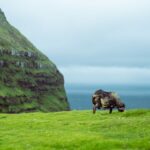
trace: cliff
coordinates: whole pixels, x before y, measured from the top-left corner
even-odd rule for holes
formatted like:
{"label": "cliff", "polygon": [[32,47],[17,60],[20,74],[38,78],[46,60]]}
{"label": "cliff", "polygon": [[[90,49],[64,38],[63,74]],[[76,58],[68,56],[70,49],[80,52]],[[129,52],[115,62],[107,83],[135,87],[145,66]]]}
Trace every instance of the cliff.
{"label": "cliff", "polygon": [[25,112],[36,111],[46,111],[44,112],[52,111],[56,111],[69,110],[69,106],[66,95],[64,87],[64,80],[63,76],[59,71],[55,65],[44,55],[16,29],[10,25],[5,16],[3,12],[0,9],[0,112],[13,113]]}

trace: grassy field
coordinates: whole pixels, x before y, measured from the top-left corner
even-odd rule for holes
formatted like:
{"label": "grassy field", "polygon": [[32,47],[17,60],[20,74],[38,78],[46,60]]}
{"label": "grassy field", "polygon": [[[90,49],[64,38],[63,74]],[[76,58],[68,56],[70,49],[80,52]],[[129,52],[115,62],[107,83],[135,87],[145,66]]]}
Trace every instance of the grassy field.
{"label": "grassy field", "polygon": [[0,114],[0,150],[53,150],[57,149],[74,150],[110,150],[123,150],[121,149],[130,150],[150,150],[150,110],[129,110],[123,113],[119,113],[116,111],[111,114],[108,114],[108,111],[98,111],[94,116],[91,111],[77,111],[50,113],[34,113],[12,114]]}

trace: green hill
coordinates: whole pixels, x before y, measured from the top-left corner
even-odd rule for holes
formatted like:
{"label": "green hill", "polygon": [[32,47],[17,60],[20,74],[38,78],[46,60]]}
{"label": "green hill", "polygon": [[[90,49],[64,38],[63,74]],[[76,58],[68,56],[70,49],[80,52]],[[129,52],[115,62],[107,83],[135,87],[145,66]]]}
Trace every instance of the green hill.
{"label": "green hill", "polygon": [[69,110],[69,106],[66,95],[64,87],[64,80],[62,75],[54,64],[44,55],[15,28],[9,24],[4,14],[0,8],[0,112],[17,113],[21,112],[38,111],[54,111]]}
{"label": "green hill", "polygon": [[58,150],[56,149],[65,150],[127,150],[150,150],[150,110],[130,110],[123,113],[119,113],[116,111],[111,114],[112,115],[108,114],[108,111],[98,111],[94,116],[91,111],[74,111],[51,113],[26,113],[17,115],[17,114],[12,115],[10,114],[0,114],[0,149],[4,150]]}

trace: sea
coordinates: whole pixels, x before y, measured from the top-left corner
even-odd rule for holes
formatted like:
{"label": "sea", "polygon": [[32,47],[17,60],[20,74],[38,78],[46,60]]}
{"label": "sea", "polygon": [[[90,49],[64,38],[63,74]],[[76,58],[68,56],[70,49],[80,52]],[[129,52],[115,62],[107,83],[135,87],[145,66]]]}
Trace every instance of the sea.
{"label": "sea", "polygon": [[126,109],[150,109],[150,85],[81,85],[67,84],[69,85],[65,85],[69,103],[70,103],[70,106],[71,110],[87,110],[92,109],[92,94],[97,90],[101,89],[107,91],[115,92],[119,95],[121,99],[125,104],[126,105]]}

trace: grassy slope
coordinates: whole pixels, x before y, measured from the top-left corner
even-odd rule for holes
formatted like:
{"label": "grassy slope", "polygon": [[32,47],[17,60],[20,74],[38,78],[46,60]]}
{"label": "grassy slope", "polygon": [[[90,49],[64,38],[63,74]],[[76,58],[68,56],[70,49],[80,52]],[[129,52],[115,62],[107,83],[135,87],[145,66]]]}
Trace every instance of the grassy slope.
{"label": "grassy slope", "polygon": [[0,10],[0,48],[5,48],[12,49],[12,48],[16,50],[24,50],[24,51],[26,50],[37,51],[37,50],[28,39],[21,34],[17,29],[10,25],[1,9]]}
{"label": "grassy slope", "polygon": [[0,114],[0,149],[3,150],[9,149],[10,150],[38,150],[61,149],[66,149],[70,150],[75,149],[96,150],[103,149],[107,150],[108,149],[112,150],[123,149],[129,149],[150,150],[150,110],[131,110],[124,113],[113,112],[110,116],[107,111],[100,111],[96,114],[94,116],[91,111],[72,111],[68,112],[46,113],[33,113],[14,115],[4,114]]}
{"label": "grassy slope", "polygon": [[[23,104],[17,105],[13,103],[12,104],[4,103],[2,98],[0,99],[0,103],[7,106],[0,108],[0,112],[16,112],[25,111],[32,108],[37,110],[48,111],[57,111],[64,110],[68,109],[69,105],[67,101],[65,100],[66,96],[65,90],[63,84],[63,78],[60,73],[58,73],[57,67],[44,55],[24,36],[14,27],[8,22],[4,14],[0,8],[0,50],[11,50],[20,51],[25,52],[23,51],[31,52],[38,57],[35,59],[24,57],[13,56],[4,54],[0,55],[0,60],[8,63],[9,65],[6,67],[0,67],[0,97],[10,97],[16,100],[17,96],[23,97],[24,95],[30,100],[31,98],[32,103],[24,102]],[[26,83],[35,87],[42,87],[46,92],[41,92],[42,94],[39,93],[40,90],[37,92],[31,90],[19,85],[17,81],[26,81]],[[16,66],[16,62],[23,62],[30,65],[36,63],[47,67],[40,68],[32,67],[34,68],[27,67],[23,67],[23,68]],[[33,77],[38,74],[50,76],[48,79],[44,77],[39,78]],[[45,81],[45,84],[38,84],[38,81]],[[31,97],[35,97],[39,94],[40,100],[36,98],[34,99]],[[5,81],[9,82],[7,86]],[[18,98],[18,102],[22,98]]]}

